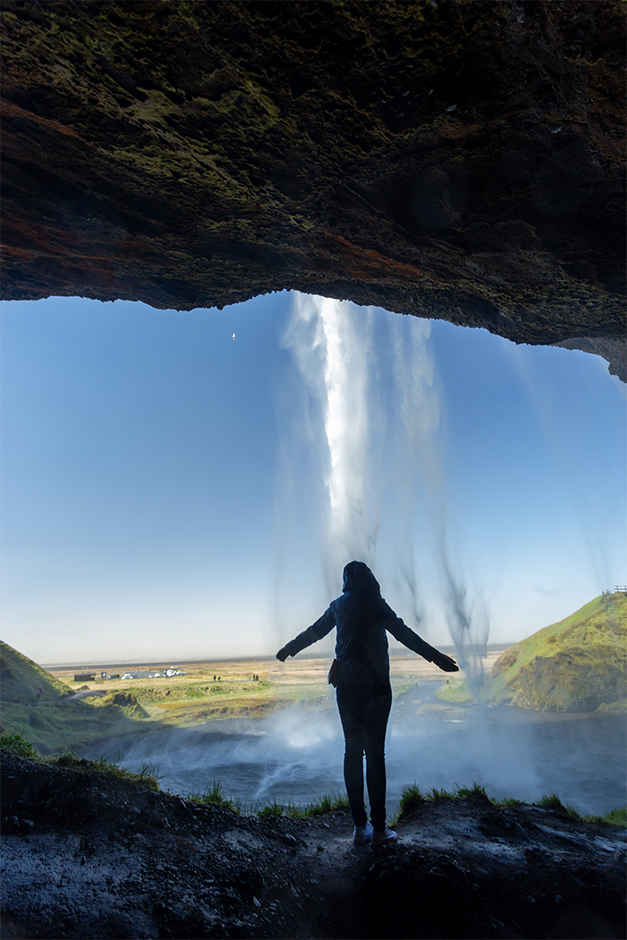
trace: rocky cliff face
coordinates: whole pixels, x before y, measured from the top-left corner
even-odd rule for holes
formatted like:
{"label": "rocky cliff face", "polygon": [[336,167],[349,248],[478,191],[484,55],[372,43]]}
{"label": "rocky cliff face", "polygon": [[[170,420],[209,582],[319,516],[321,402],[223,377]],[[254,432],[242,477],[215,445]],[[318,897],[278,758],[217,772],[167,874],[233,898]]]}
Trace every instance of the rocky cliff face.
{"label": "rocky cliff face", "polygon": [[625,378],[623,105],[624,101],[624,15],[619,2],[474,2],[364,3],[94,2],[2,2],[4,70],[3,105],[3,296],[22,300],[54,294],[142,300],[157,307],[219,306],[287,287],[487,329],[518,342],[575,345],[603,354]]}

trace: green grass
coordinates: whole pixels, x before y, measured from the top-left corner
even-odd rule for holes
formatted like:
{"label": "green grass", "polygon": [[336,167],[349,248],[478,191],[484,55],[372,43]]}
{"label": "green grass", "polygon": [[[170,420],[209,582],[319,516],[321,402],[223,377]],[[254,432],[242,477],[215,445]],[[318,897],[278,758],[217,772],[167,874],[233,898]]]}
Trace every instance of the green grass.
{"label": "green grass", "polygon": [[159,791],[158,776],[155,766],[149,761],[144,761],[138,771],[128,771],[114,762],[102,757],[94,761],[87,761],[76,756],[76,752],[72,749],[56,758],[51,758],[50,762],[59,766],[70,767],[89,772],[98,773],[110,778],[137,784],[151,790]]}
{"label": "green grass", "polygon": [[557,793],[553,792],[541,797],[535,805],[542,808],[560,810],[565,809],[560,798]]}
{"label": "green grass", "polygon": [[57,756],[45,756],[40,754],[32,743],[28,741],[20,734],[0,734],[0,748],[7,750],[21,757],[27,758],[64,768],[70,768],[89,773],[97,773],[113,779],[134,783],[152,790],[159,791],[158,777],[155,766],[149,761],[143,762],[138,772],[131,772],[119,766],[115,761],[111,761],[103,757],[97,760],[88,760],[78,757],[76,749],[72,746]]}
{"label": "green grass", "polygon": [[341,810],[345,811],[349,808],[348,797],[342,793],[332,793],[324,794],[311,804],[303,807],[292,803],[282,803],[274,800],[252,811],[246,809],[245,805],[240,799],[226,795],[220,782],[214,780],[213,784],[202,793],[193,793],[188,796],[189,801],[198,805],[213,805],[223,807],[239,814],[250,812],[259,817],[284,817],[294,819],[307,819]]}
{"label": "green grass", "polygon": [[417,804],[429,802],[441,802],[472,798],[477,798],[492,802],[483,786],[477,782],[473,782],[471,787],[464,787],[456,785],[454,790],[447,790],[443,788],[431,788],[425,795],[415,783],[403,789],[400,802],[400,813],[412,804]]}
{"label": "green grass", "polygon": [[604,815],[594,815],[582,816],[576,808],[569,804],[564,804],[557,793],[553,792],[542,797],[535,805],[547,809],[551,809],[560,812],[565,813],[572,818],[580,821],[592,823],[602,823],[627,827],[627,807],[618,808],[611,811]]}
{"label": "green grass", "polygon": [[592,712],[596,710],[619,713],[625,711],[627,694],[625,659],[627,635],[627,596],[614,594],[599,596],[560,622],[546,627],[507,649],[499,658],[492,669],[489,693],[491,701],[548,711]]}
{"label": "green grass", "polygon": [[0,735],[0,748],[5,749],[21,757],[28,758],[35,758],[40,757],[32,743],[28,741],[19,733],[4,733]]}
{"label": "green grass", "polygon": [[[409,813],[414,808],[423,804],[468,799],[481,799],[496,807],[507,809],[515,808],[524,805],[523,801],[510,797],[499,799],[489,797],[484,787],[474,781],[470,787],[457,786],[452,790],[433,788],[424,794],[415,783],[403,789],[398,811],[391,824],[396,824],[403,815]],[[557,793],[553,792],[543,796],[533,805],[567,814],[571,818],[582,822],[601,823],[623,826],[627,826],[627,807],[613,810],[603,816],[583,816],[572,805],[564,804]]]}
{"label": "green grass", "polygon": [[126,691],[148,710],[150,720],[177,727],[191,726],[210,720],[221,720],[234,717],[262,717],[283,707],[295,705],[305,708],[330,708],[333,704],[328,685],[324,683],[296,683],[285,686],[268,680],[223,679],[220,683],[213,683],[210,678],[194,683],[165,685],[161,683],[151,686],[133,686]]}
{"label": "green grass", "polygon": [[575,819],[582,819],[581,815],[572,805],[564,804],[556,792],[552,792],[552,793],[542,796],[535,805],[542,808],[563,812]]}
{"label": "green grass", "polygon": [[30,740],[40,752],[51,754],[61,753],[73,747],[78,749],[100,741],[125,735],[145,734],[158,729],[158,725],[132,713],[132,709],[125,708],[114,704],[103,704],[101,699],[87,699],[83,701],[59,701],[33,706],[17,703],[2,702],[2,721],[6,733],[18,733]]}
{"label": "green grass", "polygon": [[193,793],[188,796],[188,800],[193,803],[200,806],[212,805],[228,809],[235,813],[239,814],[243,812],[243,804],[238,798],[226,796],[219,781],[214,780],[212,785],[206,789],[203,793]]}
{"label": "green grass", "polygon": [[276,801],[272,801],[272,803],[268,804],[256,812],[258,817],[275,817],[284,815],[286,808],[283,804],[277,803]]}
{"label": "green grass", "polygon": [[54,761],[58,766],[65,767],[69,767],[75,765],[79,758],[77,753],[76,748],[69,748],[69,749],[56,757]]}
{"label": "green grass", "polygon": [[324,794],[320,797],[312,804],[305,808],[303,812],[304,818],[308,818],[341,810],[345,810],[349,808],[349,803],[347,795],[343,793],[334,794],[333,792],[328,794]]}
{"label": "green grass", "polygon": [[603,816],[590,816],[584,817],[585,821],[598,823],[600,822],[620,826],[627,827],[627,807],[623,807],[612,810]]}
{"label": "green grass", "polygon": [[46,759],[49,763],[66,768],[73,768],[84,772],[97,773],[109,778],[134,783],[154,791],[159,791],[158,776],[155,766],[149,761],[144,761],[138,771],[129,771],[119,766],[117,762],[102,757],[97,760],[88,760],[78,757],[75,748],[71,748],[56,757]]}
{"label": "green grass", "polygon": [[345,811],[349,809],[349,804],[347,795],[343,793],[328,793],[322,795],[313,803],[303,807],[295,804],[281,804],[274,801],[257,811],[257,816],[284,816],[295,819],[307,819],[339,811]]}
{"label": "green grass", "polygon": [[40,704],[49,704],[57,701],[71,694],[70,688],[43,668],[4,642],[0,641],[0,674],[2,702],[26,705],[35,704],[37,700],[37,689],[42,688]]}
{"label": "green grass", "polygon": [[475,703],[475,699],[471,692],[466,679],[452,679],[448,684],[444,684],[437,689],[435,693],[435,697],[442,701],[463,705]]}

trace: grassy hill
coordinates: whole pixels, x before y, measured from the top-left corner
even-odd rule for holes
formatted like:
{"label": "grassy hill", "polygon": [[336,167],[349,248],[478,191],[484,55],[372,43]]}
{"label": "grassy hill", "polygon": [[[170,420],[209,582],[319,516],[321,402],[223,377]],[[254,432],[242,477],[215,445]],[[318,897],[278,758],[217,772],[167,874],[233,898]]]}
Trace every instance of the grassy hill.
{"label": "grassy hill", "polygon": [[[41,667],[5,643],[0,641],[0,694],[2,731],[8,734],[18,733],[44,753],[53,753],[84,746],[109,737],[150,731],[154,724],[146,720],[147,714],[131,693],[112,694],[104,698],[89,698],[79,701],[69,699],[73,690]],[[37,691],[40,686],[43,691],[37,702]]]}
{"label": "grassy hill", "polygon": [[27,704],[36,702],[38,688],[42,688],[41,702],[57,701],[72,694],[71,689],[37,664],[5,643],[0,640],[0,698],[3,703],[9,702]]}
{"label": "grassy hill", "polygon": [[544,628],[504,651],[492,668],[489,700],[502,704],[511,704],[522,708],[564,712],[592,712],[598,710],[620,711],[627,706],[626,666],[627,650],[627,595],[616,593],[599,596],[564,620]]}

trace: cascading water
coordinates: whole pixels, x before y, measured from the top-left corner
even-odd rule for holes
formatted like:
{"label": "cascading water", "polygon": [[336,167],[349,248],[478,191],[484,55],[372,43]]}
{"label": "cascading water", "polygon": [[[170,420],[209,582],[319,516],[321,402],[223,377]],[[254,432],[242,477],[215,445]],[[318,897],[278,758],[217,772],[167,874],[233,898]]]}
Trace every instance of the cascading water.
{"label": "cascading water", "polygon": [[291,351],[306,393],[322,420],[317,423],[318,434],[312,436],[311,447],[324,453],[325,519],[322,534],[321,556],[327,589],[338,592],[338,573],[348,559],[356,557],[372,560],[376,547],[380,516],[380,497],[372,483],[377,471],[371,449],[372,431],[379,417],[378,410],[369,408],[373,361],[372,350],[372,311],[368,313],[359,327],[355,320],[352,305],[320,297],[296,295],[283,343]]}
{"label": "cascading water", "polygon": [[[416,576],[416,521],[420,532],[421,571],[432,577],[435,558],[449,631],[466,669],[472,673],[476,687],[481,677],[480,660],[475,651],[486,649],[488,616],[482,617],[477,633],[459,573],[453,576],[445,544],[442,477],[442,451],[439,437],[440,405],[433,360],[429,346],[430,322],[411,317],[394,316],[369,308],[365,314],[351,303],[321,297],[296,294],[283,342],[292,354],[309,407],[309,447],[325,454],[323,469],[325,488],[324,522],[320,547],[320,559],[329,599],[338,593],[343,564],[356,557],[373,567],[387,594],[400,599],[399,614],[417,628],[424,620],[423,579]],[[312,410],[320,420],[312,419]]]}
{"label": "cascading water", "polygon": [[[475,578],[468,577],[446,480],[443,395],[434,366],[429,322],[323,298],[296,294],[282,341],[294,380],[279,400],[283,461],[277,487],[277,540],[284,543],[277,579],[276,634],[271,638],[274,650],[309,624],[302,621],[303,596],[317,578],[321,584],[310,606],[313,620],[340,591],[342,566],[354,557],[372,566],[388,601],[409,624],[436,646],[445,634],[432,629],[446,624],[476,701],[481,703],[482,657],[488,639],[489,617]],[[415,781],[424,789],[484,783],[491,795],[534,800],[553,789],[583,812],[605,812],[622,802],[624,768],[624,730],[620,716],[575,721],[513,709],[476,709],[441,720],[416,717],[425,687],[395,700],[387,749],[389,810],[393,809],[403,787]],[[326,708],[308,711],[287,707],[268,719],[232,723],[212,722],[191,732],[173,732],[124,745],[124,763],[133,768],[148,759],[159,765],[163,786],[186,795],[220,780],[226,790],[250,806],[269,801],[309,803],[325,792],[342,788],[342,733],[330,695]],[[305,564],[298,550],[303,531],[313,533]],[[300,540],[289,543],[290,525],[299,530]],[[290,603],[290,589],[299,601]],[[113,756],[120,743],[111,743]]]}

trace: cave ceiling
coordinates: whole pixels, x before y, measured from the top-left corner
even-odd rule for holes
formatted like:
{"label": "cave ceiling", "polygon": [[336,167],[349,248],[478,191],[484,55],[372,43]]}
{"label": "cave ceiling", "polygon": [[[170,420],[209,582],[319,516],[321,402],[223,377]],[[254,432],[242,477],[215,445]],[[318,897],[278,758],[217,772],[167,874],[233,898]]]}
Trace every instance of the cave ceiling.
{"label": "cave ceiling", "polygon": [[295,289],[489,330],[519,343],[566,345],[602,354],[625,380],[625,338],[624,5],[610,0],[533,2],[194,2],[171,0],[20,2],[1,2],[3,43],[2,142],[2,297],[21,300],[57,295],[139,300],[158,308],[220,307],[271,291]]}

